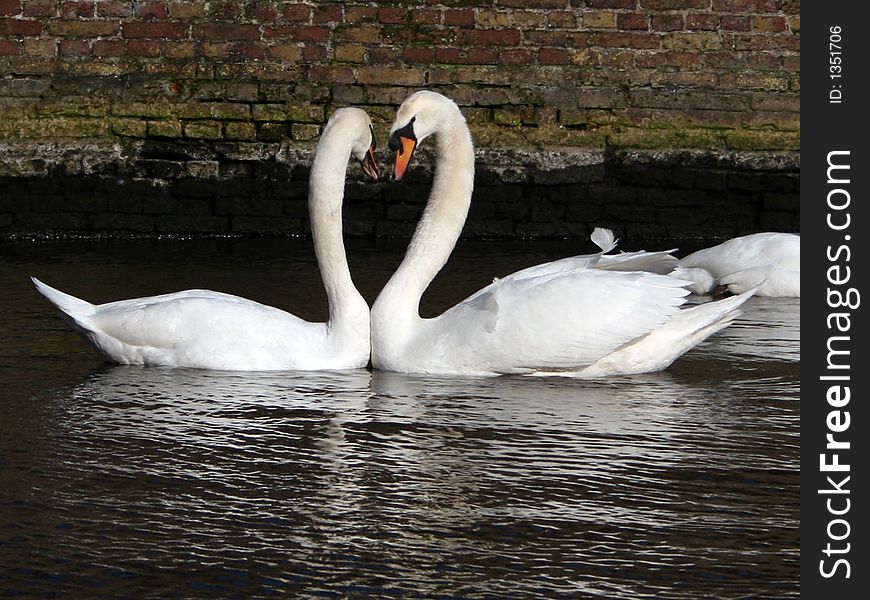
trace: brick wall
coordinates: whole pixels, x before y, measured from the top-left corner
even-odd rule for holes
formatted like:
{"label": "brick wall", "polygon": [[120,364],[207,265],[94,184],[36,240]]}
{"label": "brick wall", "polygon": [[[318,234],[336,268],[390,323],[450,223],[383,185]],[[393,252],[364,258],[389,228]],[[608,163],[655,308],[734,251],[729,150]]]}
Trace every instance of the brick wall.
{"label": "brick wall", "polygon": [[[611,157],[629,149],[694,150],[707,152],[719,171],[725,168],[722,157],[757,151],[788,157],[778,170],[795,176],[799,143],[799,0],[420,0],[405,2],[257,2],[0,0],[0,140],[7,150],[0,159],[0,177],[19,194],[18,200],[0,200],[0,230],[21,230],[23,178],[127,176],[142,184],[175,191],[179,180],[220,181],[258,176],[275,157],[292,156],[304,162],[327,116],[338,106],[357,105],[369,111],[382,138],[398,104],[410,93],[426,86],[456,99],[471,124],[476,145],[512,167],[492,173],[522,172],[527,184],[535,177],[523,150],[579,147]],[[43,160],[31,151],[36,142],[70,154],[62,161]],[[116,148],[126,159],[103,162],[87,153],[96,145]],[[24,210],[36,215],[34,195],[26,195]],[[178,163],[166,171],[142,161]],[[602,159],[613,170],[622,160]]]}

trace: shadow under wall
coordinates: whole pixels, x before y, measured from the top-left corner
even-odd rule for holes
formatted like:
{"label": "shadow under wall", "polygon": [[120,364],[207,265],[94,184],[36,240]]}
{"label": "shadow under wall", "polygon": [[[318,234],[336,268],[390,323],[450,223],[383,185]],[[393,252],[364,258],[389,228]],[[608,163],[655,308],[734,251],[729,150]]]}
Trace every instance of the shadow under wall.
{"label": "shadow under wall", "polygon": [[[625,240],[689,239],[722,239],[762,230],[799,232],[799,153],[676,151],[627,151],[569,150],[538,153],[478,150],[474,198],[463,234],[465,239],[586,239],[594,226],[608,227]],[[132,156],[93,167],[88,172],[62,161],[0,177],[0,237],[230,235],[267,236],[304,236],[309,234],[307,203],[309,156],[278,150],[240,157],[199,145],[143,146]],[[344,211],[345,235],[360,238],[403,238],[411,235],[428,197],[432,176],[432,156],[422,150],[403,183],[364,181],[354,164],[349,168]]]}

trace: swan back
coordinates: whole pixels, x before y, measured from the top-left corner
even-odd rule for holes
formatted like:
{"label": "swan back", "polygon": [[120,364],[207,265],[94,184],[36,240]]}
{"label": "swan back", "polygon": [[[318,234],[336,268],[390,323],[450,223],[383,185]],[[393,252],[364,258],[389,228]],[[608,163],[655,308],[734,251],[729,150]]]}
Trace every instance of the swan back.
{"label": "swan back", "polygon": [[[800,296],[800,235],[775,232],[761,232],[731,239],[721,244],[692,253],[679,261],[682,270],[673,274],[697,282],[698,289],[707,288],[695,293],[707,293],[718,285],[727,286],[730,292],[739,293],[757,287],[758,296]],[[708,285],[708,278],[713,278],[713,285]],[[710,276],[702,274],[705,270]]]}

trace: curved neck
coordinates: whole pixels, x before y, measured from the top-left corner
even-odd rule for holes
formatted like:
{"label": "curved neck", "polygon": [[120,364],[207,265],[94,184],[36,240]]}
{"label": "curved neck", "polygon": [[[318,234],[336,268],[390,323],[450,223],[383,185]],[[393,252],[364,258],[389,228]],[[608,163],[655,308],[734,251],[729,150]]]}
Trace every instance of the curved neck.
{"label": "curved neck", "polygon": [[446,263],[458,239],[466,219],[472,197],[474,174],[474,154],[472,140],[464,118],[458,108],[435,130],[436,144],[436,167],[433,184],[424,212],[416,228],[403,261],[382,291],[377,304],[389,306],[396,317],[419,317],[419,302],[427,287]]}
{"label": "curved neck", "polygon": [[[326,134],[317,147],[310,174],[308,206],[313,242],[318,264],[328,300],[330,322],[339,317],[348,306],[348,298],[361,297],[353,283],[347,262],[342,233],[342,207],[345,180],[352,143],[350,138],[333,129]],[[337,134],[330,137],[329,133]]]}

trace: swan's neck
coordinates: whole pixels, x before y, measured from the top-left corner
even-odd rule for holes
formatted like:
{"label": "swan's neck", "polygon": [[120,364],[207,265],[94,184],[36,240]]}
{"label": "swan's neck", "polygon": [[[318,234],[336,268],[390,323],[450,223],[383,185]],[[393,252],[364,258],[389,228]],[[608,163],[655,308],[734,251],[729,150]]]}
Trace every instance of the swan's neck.
{"label": "swan's neck", "polygon": [[436,167],[432,189],[423,215],[417,226],[404,259],[381,293],[375,304],[382,309],[379,314],[398,322],[419,317],[419,302],[425,290],[447,261],[459,237],[470,207],[474,176],[474,152],[470,134],[464,118],[457,108],[435,133],[436,141]]}
{"label": "swan's neck", "polygon": [[347,136],[337,136],[322,141],[317,149],[310,173],[309,198],[308,206],[315,253],[328,300],[330,325],[338,324],[344,318],[349,318],[349,311],[358,311],[361,303],[366,304],[353,284],[346,256],[342,233],[342,206],[346,174],[351,151],[351,142]]}

